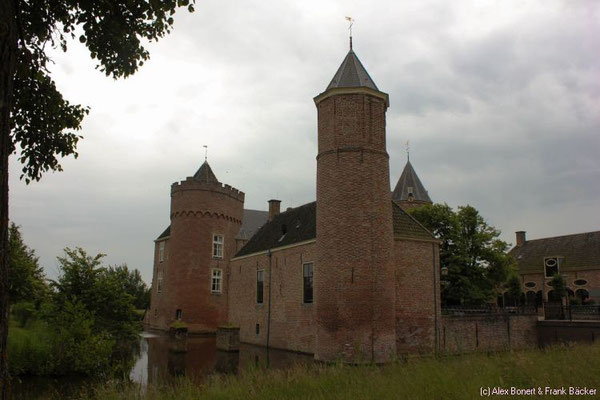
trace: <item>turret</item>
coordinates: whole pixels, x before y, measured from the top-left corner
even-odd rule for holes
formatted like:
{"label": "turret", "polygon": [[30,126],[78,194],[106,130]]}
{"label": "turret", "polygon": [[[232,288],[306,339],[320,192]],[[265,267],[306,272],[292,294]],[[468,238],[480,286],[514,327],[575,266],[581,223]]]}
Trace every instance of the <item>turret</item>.
{"label": "turret", "polygon": [[315,279],[316,333],[315,358],[324,361],[342,360],[353,363],[388,361],[396,355],[395,294],[393,264],[393,234],[388,155],[386,149],[386,111],[389,104],[388,95],[379,90],[351,48],[326,90],[314,99],[318,110],[317,203],[317,229]]}

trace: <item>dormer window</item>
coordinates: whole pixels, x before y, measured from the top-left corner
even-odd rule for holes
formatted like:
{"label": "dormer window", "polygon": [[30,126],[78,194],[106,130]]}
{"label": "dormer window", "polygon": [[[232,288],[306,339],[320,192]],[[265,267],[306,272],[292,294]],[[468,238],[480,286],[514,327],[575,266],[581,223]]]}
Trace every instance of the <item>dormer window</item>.
{"label": "dormer window", "polygon": [[214,235],[213,236],[213,258],[223,258],[223,249],[224,239],[223,235],[216,234]]}
{"label": "dormer window", "polygon": [[544,258],[544,263],[545,277],[547,278],[551,278],[555,275],[560,273],[559,268],[559,257],[548,257]]}

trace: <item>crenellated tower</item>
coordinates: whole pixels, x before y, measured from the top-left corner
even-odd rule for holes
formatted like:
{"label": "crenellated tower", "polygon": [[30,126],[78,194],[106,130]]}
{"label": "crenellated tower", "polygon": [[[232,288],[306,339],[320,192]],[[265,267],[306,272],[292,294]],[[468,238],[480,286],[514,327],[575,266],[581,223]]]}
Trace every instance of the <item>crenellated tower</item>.
{"label": "crenellated tower", "polygon": [[218,325],[227,321],[227,271],[228,261],[234,254],[236,250],[235,238],[241,227],[243,215],[244,193],[230,186],[219,182],[207,162],[204,162],[195,175],[180,182],[173,183],[171,187],[171,197],[170,228],[157,241],[154,276],[161,278],[160,291],[158,282],[153,282],[151,319],[155,328],[166,329],[173,321],[180,320],[186,324],[190,332],[214,332]]}
{"label": "crenellated tower", "polygon": [[353,363],[390,361],[396,354],[395,299],[393,256],[393,231],[389,171],[389,158],[386,148],[386,111],[389,104],[388,95],[379,90],[351,48],[326,90],[314,99],[318,112],[317,199],[317,227],[315,281],[316,330],[315,359],[327,361],[342,360]]}

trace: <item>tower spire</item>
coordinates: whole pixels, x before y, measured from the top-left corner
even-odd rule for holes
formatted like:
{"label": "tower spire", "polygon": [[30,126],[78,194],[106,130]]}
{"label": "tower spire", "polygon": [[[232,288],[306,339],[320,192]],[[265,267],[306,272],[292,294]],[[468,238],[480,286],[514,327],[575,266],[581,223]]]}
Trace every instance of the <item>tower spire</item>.
{"label": "tower spire", "polygon": [[208,147],[207,145],[203,145],[203,146],[205,150],[205,162],[207,162],[207,155]]}
{"label": "tower spire", "polygon": [[406,152],[407,156],[407,161],[410,161],[410,151],[409,140],[407,140],[405,147]]}
{"label": "tower spire", "polygon": [[353,48],[352,41],[352,28],[354,21],[355,20],[351,17],[347,16],[345,18],[349,23],[349,42],[350,50],[354,49]]}

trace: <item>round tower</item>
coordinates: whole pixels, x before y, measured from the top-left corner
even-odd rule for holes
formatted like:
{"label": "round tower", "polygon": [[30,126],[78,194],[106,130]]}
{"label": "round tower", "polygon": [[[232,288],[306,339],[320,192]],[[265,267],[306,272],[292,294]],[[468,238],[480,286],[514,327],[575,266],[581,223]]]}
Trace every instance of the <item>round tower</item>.
{"label": "round tower", "polygon": [[389,104],[388,95],[379,90],[351,48],[327,89],[314,99],[318,110],[317,201],[317,226],[315,282],[316,329],[315,359],[327,361],[341,360],[352,363],[389,361],[396,355],[395,296],[393,261],[393,231],[389,171],[389,157],[386,150],[386,111]]}
{"label": "round tower", "polygon": [[244,193],[228,185],[224,185],[218,181],[207,162],[205,162],[194,176],[172,185],[171,192],[170,232],[167,271],[164,271],[164,305],[163,312],[167,315],[166,322],[180,320],[186,323],[190,332],[214,332],[218,325],[227,322],[227,295],[226,278],[228,261],[236,252],[235,237],[241,228],[243,213]]}

